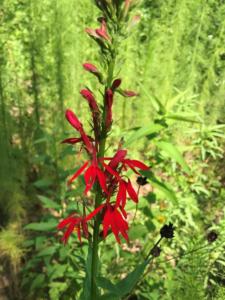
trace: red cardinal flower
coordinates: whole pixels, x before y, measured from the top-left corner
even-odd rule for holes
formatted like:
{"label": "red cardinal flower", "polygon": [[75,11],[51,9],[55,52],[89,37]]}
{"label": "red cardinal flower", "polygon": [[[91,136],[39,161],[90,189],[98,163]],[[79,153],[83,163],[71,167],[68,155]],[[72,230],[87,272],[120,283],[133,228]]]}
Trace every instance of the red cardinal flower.
{"label": "red cardinal flower", "polygon": [[[89,190],[90,190],[93,186],[97,179],[103,191],[107,194],[109,194],[108,193],[106,185],[106,177],[104,173],[98,166],[97,162],[94,159],[88,168],[89,162],[90,161],[85,162],[74,174],[70,179],[69,178],[68,184],[70,184],[79,176],[85,171],[84,177],[86,186],[85,190],[85,194],[87,194]],[[85,170],[86,168],[86,172]]]}
{"label": "red cardinal flower", "polygon": [[128,229],[128,224],[126,220],[127,215],[123,208],[122,210],[121,208],[121,214],[120,212],[115,206],[108,204],[104,215],[102,223],[103,225],[103,233],[104,239],[107,235],[110,228],[111,229],[118,243],[121,243],[119,235],[120,233],[124,238],[127,242],[129,240],[127,232],[129,228]]}
{"label": "red cardinal flower", "polygon": [[76,232],[79,240],[81,243],[81,236],[88,238],[89,233],[88,230],[88,223],[86,223],[98,214],[103,208],[104,208],[105,204],[101,205],[88,215],[86,216],[79,216],[75,213],[66,218],[59,223],[57,227],[58,230],[62,230],[62,229],[66,228],[66,230],[62,238],[62,240],[65,244],[67,243],[69,238],[74,231]]}
{"label": "red cardinal flower", "polygon": [[[135,169],[148,170],[149,168],[149,167],[143,163],[138,160],[134,160],[128,159],[125,158],[128,151],[120,149],[116,153],[113,158],[104,158],[104,160],[110,160],[109,164],[107,166],[104,162],[103,164],[107,171],[116,177],[115,172],[120,163],[122,165],[122,169],[127,170],[127,168],[129,168],[133,170],[136,174],[140,175],[140,173]],[[115,173],[112,173],[112,169],[114,172]]]}
{"label": "red cardinal flower", "polygon": [[83,217],[79,217],[77,214],[73,214],[60,222],[57,227],[58,231],[59,230],[66,228],[66,230],[63,237],[62,236],[62,240],[65,244],[67,243],[70,236],[75,230],[76,232],[79,240],[81,243],[81,229],[86,238],[87,236],[88,238],[88,229],[86,221]]}

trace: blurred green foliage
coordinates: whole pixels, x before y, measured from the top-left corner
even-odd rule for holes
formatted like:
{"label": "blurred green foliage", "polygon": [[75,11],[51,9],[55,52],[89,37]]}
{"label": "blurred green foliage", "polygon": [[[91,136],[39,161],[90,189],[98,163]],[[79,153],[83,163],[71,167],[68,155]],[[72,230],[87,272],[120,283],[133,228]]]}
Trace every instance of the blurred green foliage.
{"label": "blurred green foliage", "polygon": [[[117,97],[114,109],[114,126],[108,151],[109,156],[116,148],[115,142],[122,137],[131,156],[142,157],[151,165],[153,171],[146,174],[150,183],[142,192],[137,212],[135,206],[130,203],[130,245],[117,246],[111,236],[101,245],[102,274],[114,283],[125,276],[146,254],[157,238],[160,227],[170,221],[176,225],[176,234],[173,241],[162,245],[162,254],[149,268],[129,299],[171,300],[208,299],[224,300],[224,267],[225,263],[224,248],[225,223],[224,219],[225,173],[224,169],[225,77],[225,3],[219,0],[185,0],[179,1],[143,0],[138,11],[142,20],[134,30],[130,39],[122,45],[117,71],[125,88],[137,91],[141,95],[133,100]],[[60,145],[60,141],[68,135],[69,129],[64,120],[64,108],[69,107],[74,109],[86,127],[90,129],[87,109],[78,91],[86,85],[93,89],[100,102],[101,97],[95,80],[83,71],[82,63],[88,60],[102,68],[95,48],[84,32],[85,27],[94,25],[98,14],[90,0],[28,0],[1,0],[0,5],[0,180],[0,246],[1,276],[8,299],[47,299],[58,300],[77,299],[81,292],[88,249],[85,240],[81,246],[74,237],[67,246],[62,245],[56,230],[57,221],[82,206],[82,179],[78,182],[73,190],[68,190],[65,183],[66,177],[80,164],[79,149]],[[219,235],[218,241],[207,247],[206,234],[214,229]],[[198,247],[202,249],[189,255],[184,254]]]}

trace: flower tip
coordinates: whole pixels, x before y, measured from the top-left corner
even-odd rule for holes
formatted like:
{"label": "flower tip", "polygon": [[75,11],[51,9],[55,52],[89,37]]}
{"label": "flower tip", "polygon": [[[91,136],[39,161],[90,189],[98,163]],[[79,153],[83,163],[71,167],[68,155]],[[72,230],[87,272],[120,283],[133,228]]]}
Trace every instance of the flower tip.
{"label": "flower tip", "polygon": [[121,84],[122,81],[119,77],[117,80],[116,78],[113,82],[112,86],[112,90],[116,90]]}
{"label": "flower tip", "polygon": [[87,71],[88,71],[92,73],[98,73],[98,70],[96,66],[90,63],[87,62],[83,64],[83,68]]}
{"label": "flower tip", "polygon": [[127,90],[126,90],[122,92],[123,94],[123,96],[128,97],[134,97],[139,96],[139,94],[133,91]]}

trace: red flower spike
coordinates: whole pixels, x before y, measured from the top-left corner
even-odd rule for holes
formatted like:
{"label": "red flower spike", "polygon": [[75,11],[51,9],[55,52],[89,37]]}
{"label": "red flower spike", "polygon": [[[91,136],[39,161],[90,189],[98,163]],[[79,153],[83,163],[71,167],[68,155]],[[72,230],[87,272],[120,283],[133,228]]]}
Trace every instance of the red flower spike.
{"label": "red flower spike", "polygon": [[128,229],[128,224],[127,222],[116,207],[111,205],[108,205],[107,207],[104,215],[102,225],[103,223],[103,236],[106,237],[108,233],[108,229],[109,231],[110,227],[118,243],[122,243],[121,242],[119,235],[120,233],[128,243],[128,239],[129,240],[127,232],[129,228]]}
{"label": "red flower spike", "polygon": [[120,80],[122,79],[116,79],[113,81],[112,88],[110,88],[114,91],[120,86],[122,81]]}
{"label": "red flower spike", "polygon": [[109,88],[106,92],[105,96],[106,108],[106,117],[105,124],[106,130],[109,130],[111,128],[112,122],[112,113],[113,97],[113,91],[110,89]]}
{"label": "red flower spike", "polygon": [[133,91],[125,90],[126,91],[122,91],[123,96],[126,97],[134,97],[138,96],[138,93],[137,93]]}
{"label": "red flower spike", "polygon": [[90,72],[93,73],[99,73],[98,69],[97,68],[97,67],[90,63],[84,63],[83,66],[85,70]]}

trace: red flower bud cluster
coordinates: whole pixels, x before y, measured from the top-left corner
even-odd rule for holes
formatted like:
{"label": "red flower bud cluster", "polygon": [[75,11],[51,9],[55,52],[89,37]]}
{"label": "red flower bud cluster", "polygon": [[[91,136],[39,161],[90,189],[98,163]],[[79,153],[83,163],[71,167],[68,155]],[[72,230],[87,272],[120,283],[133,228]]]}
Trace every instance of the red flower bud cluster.
{"label": "red flower bud cluster", "polygon": [[[98,78],[100,84],[104,86],[103,98],[104,102],[102,106],[98,105],[96,98],[92,91],[87,88],[81,90],[80,94],[88,103],[92,119],[92,128],[93,136],[89,136],[84,129],[82,124],[72,110],[68,109],[65,115],[68,121],[78,134],[78,136],[65,139],[61,143],[75,144],[80,143],[82,149],[86,151],[88,158],[72,176],[68,179],[68,185],[71,185],[79,176],[83,175],[85,184],[84,197],[88,196],[94,186],[98,192],[98,195],[101,201],[96,202],[94,210],[87,215],[84,205],[83,215],[73,214],[61,221],[58,226],[58,230],[65,230],[62,240],[66,243],[73,232],[76,231],[79,241],[83,237],[88,238],[89,234],[88,223],[97,216],[101,220],[103,236],[105,238],[111,230],[119,244],[121,236],[128,242],[128,228],[126,205],[129,197],[133,202],[138,203],[138,194],[132,184],[131,180],[127,178],[126,173],[130,169],[136,174],[141,175],[139,170],[149,170],[148,166],[137,160],[128,158],[126,149],[121,149],[121,144],[113,157],[101,157],[102,140],[105,140],[112,127],[113,119],[113,107],[115,95],[117,92],[125,97],[133,97],[138,95],[137,93],[129,90],[123,90],[120,88],[121,82],[121,78],[113,79],[113,65],[110,60],[114,62],[115,51],[113,47],[114,38],[108,32],[113,34],[114,30],[112,24],[108,28],[108,20],[113,20],[114,16],[126,19],[127,15],[133,4],[132,0],[121,1],[111,0],[95,0],[97,5],[103,13],[103,17],[99,17],[100,27],[96,29],[89,28],[85,29],[89,36],[95,40],[99,46],[107,65],[106,79],[103,74],[94,64],[86,61],[83,65],[84,69]],[[114,14],[111,13],[114,9]]]}

